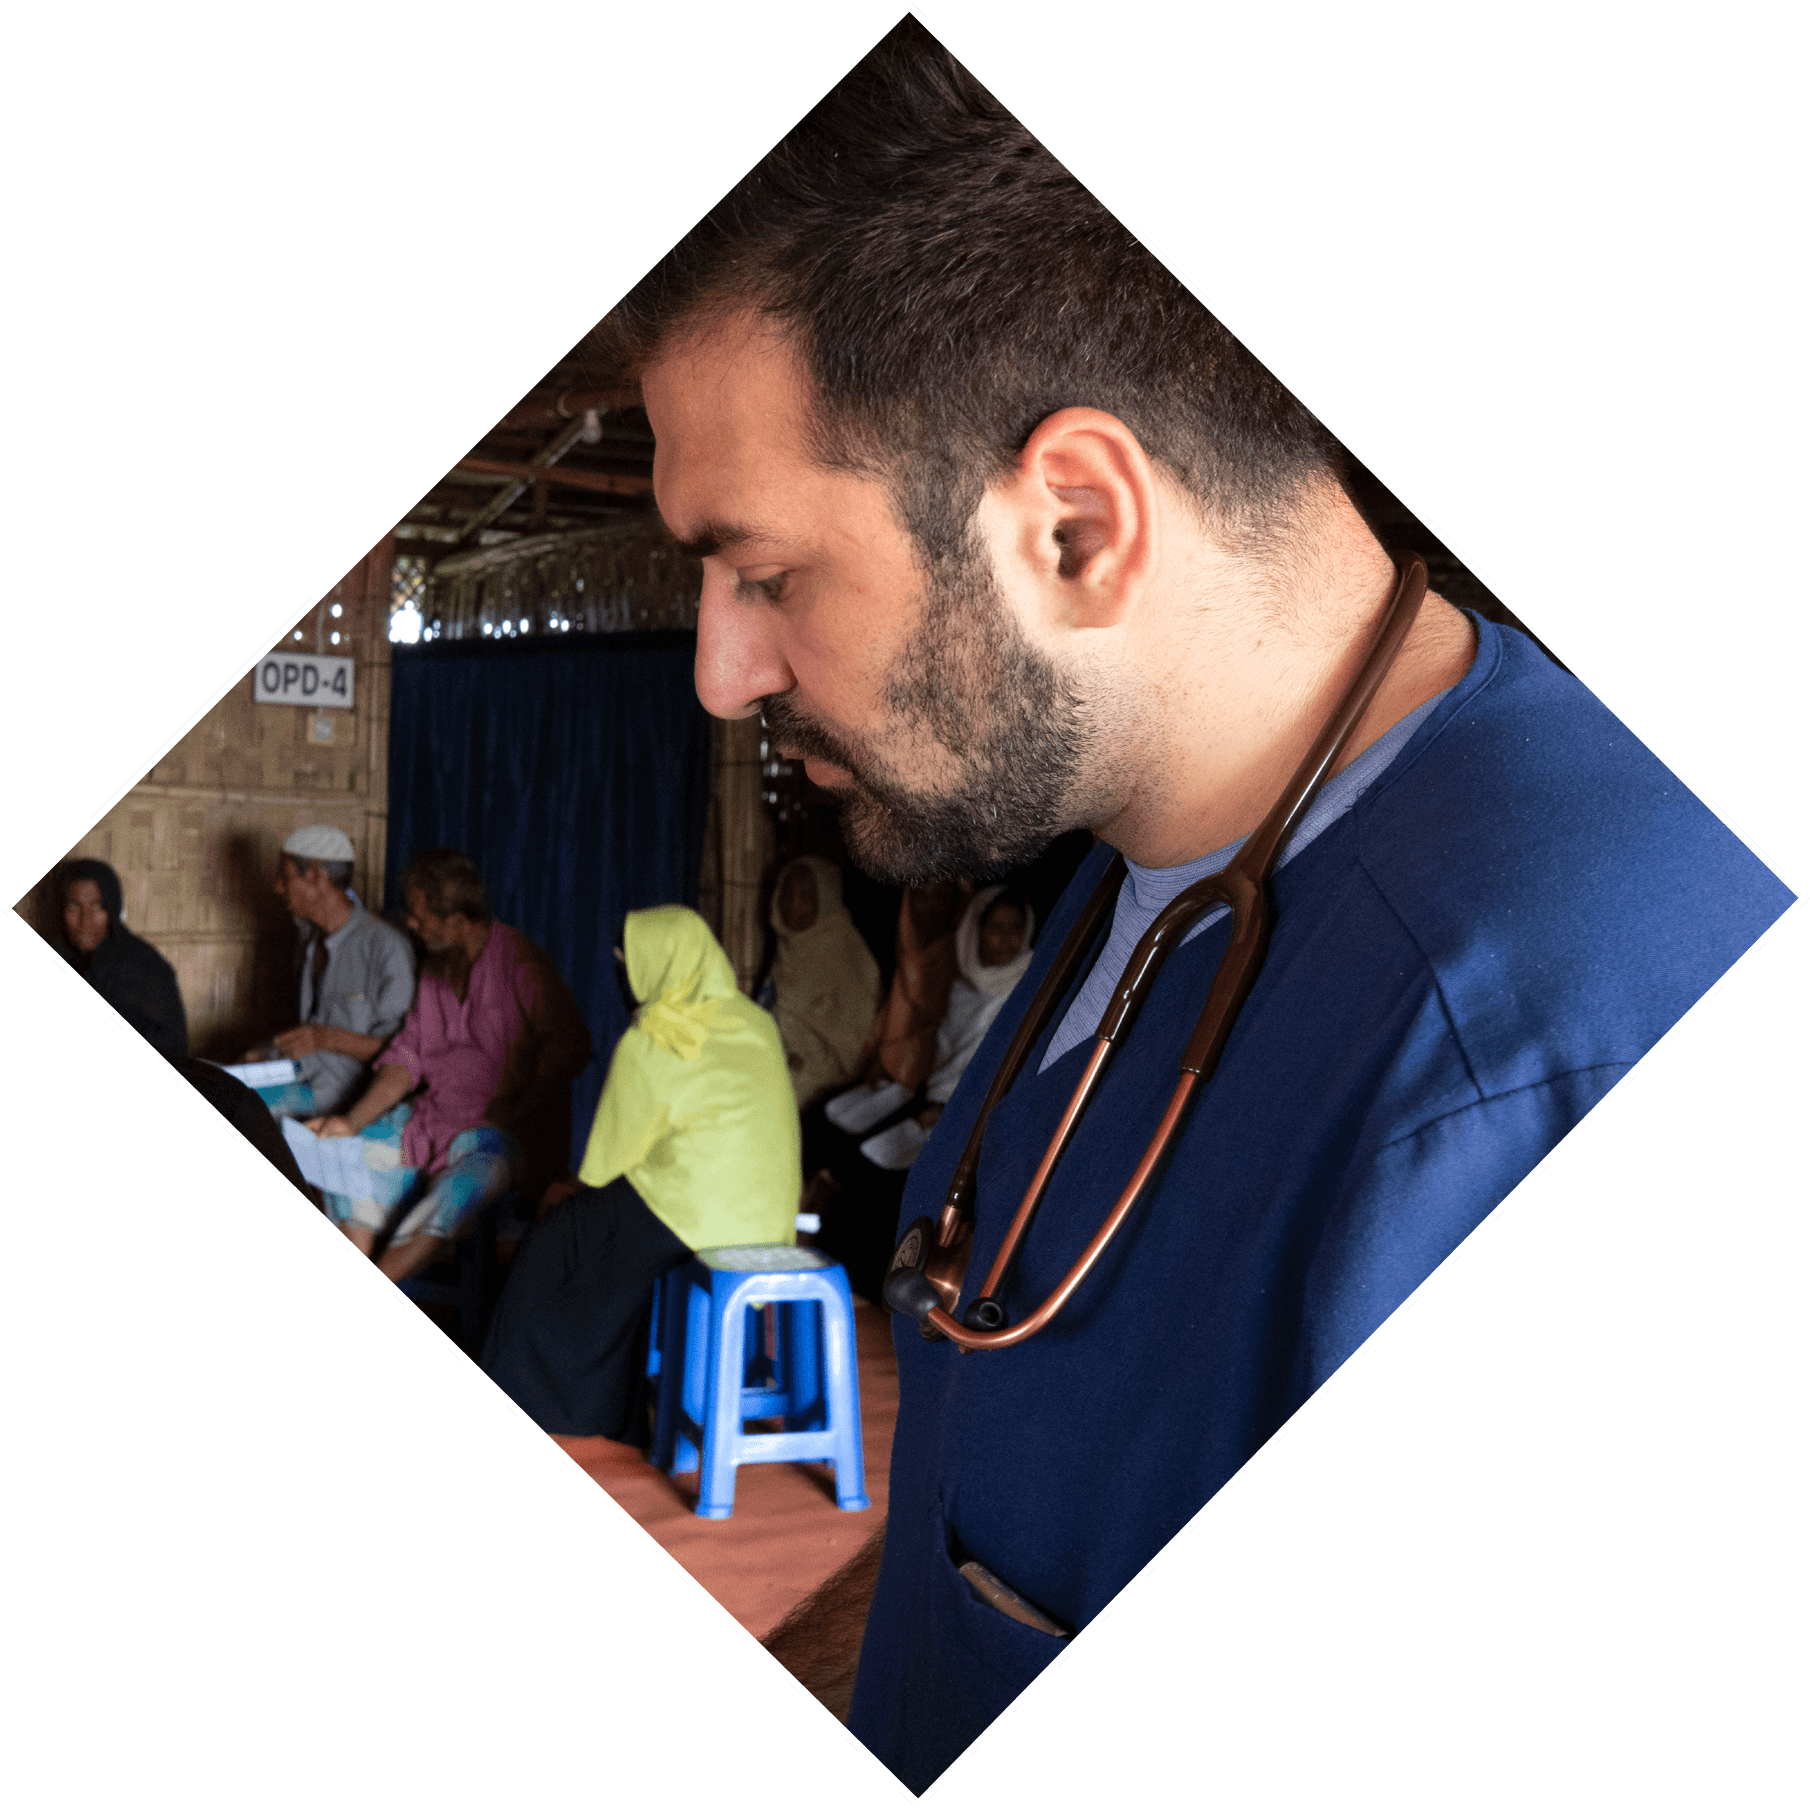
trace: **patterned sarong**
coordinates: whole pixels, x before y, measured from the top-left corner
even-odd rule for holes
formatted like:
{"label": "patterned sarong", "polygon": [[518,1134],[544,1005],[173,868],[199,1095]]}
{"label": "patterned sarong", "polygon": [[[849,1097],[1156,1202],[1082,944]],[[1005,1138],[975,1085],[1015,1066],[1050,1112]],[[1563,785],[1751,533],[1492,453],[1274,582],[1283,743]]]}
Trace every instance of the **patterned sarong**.
{"label": "patterned sarong", "polygon": [[422,1236],[453,1240],[478,1211],[507,1192],[521,1164],[514,1138],[492,1127],[476,1127],[452,1139],[444,1166],[430,1173],[404,1164],[401,1145],[410,1110],[403,1102],[359,1133],[361,1151],[372,1182],[367,1192],[356,1196],[325,1195],[330,1215],[340,1224],[352,1223],[376,1233],[393,1222],[399,1209],[404,1209],[389,1238],[392,1245]]}

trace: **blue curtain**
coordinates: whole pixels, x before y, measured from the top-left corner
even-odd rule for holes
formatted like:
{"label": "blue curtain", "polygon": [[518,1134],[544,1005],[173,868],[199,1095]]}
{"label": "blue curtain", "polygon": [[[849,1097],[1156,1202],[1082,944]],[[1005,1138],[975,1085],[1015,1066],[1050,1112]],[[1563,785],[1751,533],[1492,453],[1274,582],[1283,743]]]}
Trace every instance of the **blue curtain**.
{"label": "blue curtain", "polygon": [[693,636],[651,633],[572,635],[505,642],[459,640],[393,650],[387,871],[391,907],[401,906],[395,882],[412,854],[441,845],[465,851],[485,875],[493,913],[545,949],[567,981],[591,1030],[597,1055],[573,1088],[574,1161],[583,1148],[613,1046],[628,1022],[614,979],[612,954],[627,910],[665,903],[696,904],[709,784],[709,722],[693,691]]}

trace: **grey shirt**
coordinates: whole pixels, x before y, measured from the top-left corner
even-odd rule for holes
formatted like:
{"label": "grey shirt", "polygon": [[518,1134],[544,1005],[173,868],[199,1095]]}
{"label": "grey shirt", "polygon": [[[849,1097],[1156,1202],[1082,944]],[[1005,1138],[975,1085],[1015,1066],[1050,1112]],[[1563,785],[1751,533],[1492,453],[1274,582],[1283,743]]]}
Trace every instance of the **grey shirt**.
{"label": "grey shirt", "polygon": [[[391,1037],[399,1029],[413,1002],[415,991],[413,950],[406,936],[355,902],[352,917],[324,940],[328,961],[317,990],[313,977],[314,951],[322,933],[312,925],[302,943],[299,991],[299,1023],[337,1026],[364,1036]],[[361,1086],[368,1065],[339,1052],[319,1051],[298,1059],[299,1078],[313,1090],[317,1111],[334,1112],[351,1103]]]}

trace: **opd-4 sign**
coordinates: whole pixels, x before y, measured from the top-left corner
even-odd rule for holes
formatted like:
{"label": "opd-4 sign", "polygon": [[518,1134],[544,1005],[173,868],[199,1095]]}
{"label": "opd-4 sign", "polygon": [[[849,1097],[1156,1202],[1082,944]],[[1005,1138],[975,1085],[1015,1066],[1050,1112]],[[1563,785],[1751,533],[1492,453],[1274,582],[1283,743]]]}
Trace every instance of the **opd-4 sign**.
{"label": "opd-4 sign", "polygon": [[352,709],[354,701],[354,661],[350,657],[283,653],[269,655],[254,669],[254,701],[331,708]]}

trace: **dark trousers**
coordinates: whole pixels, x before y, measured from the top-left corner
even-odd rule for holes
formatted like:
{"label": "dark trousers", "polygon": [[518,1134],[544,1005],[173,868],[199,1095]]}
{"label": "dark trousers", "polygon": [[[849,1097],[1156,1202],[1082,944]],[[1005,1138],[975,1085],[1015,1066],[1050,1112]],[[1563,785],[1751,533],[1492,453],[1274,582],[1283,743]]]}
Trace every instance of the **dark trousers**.
{"label": "dark trousers", "polygon": [[[818,1248],[845,1266],[853,1293],[876,1303],[896,1246],[898,1221],[908,1172],[882,1170],[861,1154],[859,1144],[870,1132],[854,1137],[828,1122],[820,1105],[807,1109],[802,1119],[804,1174],[807,1182],[821,1169],[828,1169],[842,1190],[824,1206],[822,1227],[813,1241]],[[883,1123],[889,1124],[920,1108],[921,1102],[915,1100]]]}
{"label": "dark trousers", "polygon": [[485,1372],[549,1434],[593,1436],[646,1444],[645,1415],[641,1412],[651,1299],[655,1279],[691,1255],[689,1248],[656,1217],[626,1180],[618,1179],[601,1190],[587,1190],[561,1204],[532,1230],[515,1260],[491,1325],[481,1360]]}

